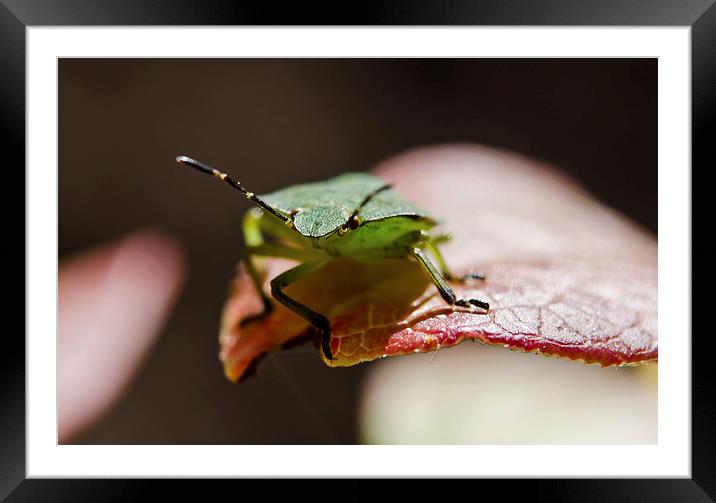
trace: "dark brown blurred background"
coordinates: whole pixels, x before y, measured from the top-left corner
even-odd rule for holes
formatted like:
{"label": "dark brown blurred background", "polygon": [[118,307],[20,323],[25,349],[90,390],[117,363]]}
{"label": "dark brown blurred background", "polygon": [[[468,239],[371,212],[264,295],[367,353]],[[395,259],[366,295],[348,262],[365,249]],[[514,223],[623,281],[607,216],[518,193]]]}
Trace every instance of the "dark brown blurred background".
{"label": "dark brown blurred background", "polygon": [[657,233],[657,60],[533,59],[364,60],[236,59],[60,59],[59,70],[59,258],[142,227],[152,226],[174,234],[186,247],[191,275],[156,349],[138,379],[110,416],[76,441],[80,443],[351,443],[357,442],[357,406],[363,366],[344,369],[325,368],[312,346],[277,354],[280,366],[264,361],[257,376],[235,386],[224,378],[217,357],[218,323],[230,276],[241,253],[240,217],[250,205],[233,192],[174,163],[175,155],[188,154],[236,175],[250,189],[261,194],[293,183],[312,181],[350,170],[364,170],[381,160],[415,146],[446,142],[474,142],[511,149],[562,167],[605,202]]}

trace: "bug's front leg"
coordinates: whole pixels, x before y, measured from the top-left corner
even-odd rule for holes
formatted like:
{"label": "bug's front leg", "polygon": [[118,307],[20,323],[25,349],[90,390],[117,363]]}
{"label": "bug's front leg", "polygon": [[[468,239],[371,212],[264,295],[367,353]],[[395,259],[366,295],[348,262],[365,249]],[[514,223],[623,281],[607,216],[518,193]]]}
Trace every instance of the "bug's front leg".
{"label": "bug's front leg", "polygon": [[246,213],[243,222],[243,232],[246,245],[244,261],[250,277],[263,302],[263,308],[261,312],[247,317],[240,321],[241,326],[266,318],[273,310],[273,303],[263,288],[263,280],[257,269],[254,258],[260,256],[268,256],[288,258],[304,261],[310,258],[302,249],[267,243],[265,237],[272,237],[285,240],[293,237],[293,233],[287,229],[285,225],[276,219],[272,215],[268,215],[259,209],[254,209]]}
{"label": "bug's front leg", "polygon": [[442,273],[442,276],[449,281],[464,282],[475,279],[482,280],[486,280],[487,279],[485,274],[481,272],[468,273],[461,276],[457,276],[452,273],[445,260],[439,248],[439,245],[451,239],[449,234],[441,234],[434,237],[427,236],[424,242],[426,247],[428,248],[437,261]]}
{"label": "bug's front leg", "polygon": [[489,312],[489,303],[476,299],[458,299],[456,295],[445,279],[434,265],[425,254],[422,249],[416,247],[412,249],[411,253],[418,261],[437,288],[444,300],[449,304],[464,307],[479,307]]}
{"label": "bug's front leg", "polygon": [[254,315],[249,316],[241,320],[240,325],[243,326],[249,323],[263,319],[270,315],[273,309],[273,304],[263,289],[263,283],[254,262],[254,257],[256,254],[252,252],[252,248],[263,245],[264,241],[264,236],[262,230],[261,219],[264,218],[261,212],[249,211],[244,218],[243,227],[243,231],[246,248],[244,260],[248,272],[257,291],[262,299],[263,307],[262,311]]}
{"label": "bug's front leg", "polygon": [[245,263],[250,276],[256,288],[262,299],[264,306],[262,311],[254,315],[249,316],[240,321],[240,325],[243,326],[254,321],[262,320],[272,313],[273,309],[273,304],[263,289],[262,279],[255,266],[252,259],[259,256],[285,258],[301,261],[313,260],[317,257],[316,253],[309,249],[303,249],[267,243],[255,246],[247,246]]}
{"label": "bug's front leg", "polygon": [[331,333],[329,320],[324,316],[312,310],[308,307],[287,295],[283,290],[289,285],[302,277],[315,271],[325,264],[325,260],[314,260],[314,261],[303,263],[275,277],[271,282],[271,292],[275,299],[294,312],[311,323],[315,327],[321,332],[321,347],[327,359],[332,360],[333,356],[330,346]]}

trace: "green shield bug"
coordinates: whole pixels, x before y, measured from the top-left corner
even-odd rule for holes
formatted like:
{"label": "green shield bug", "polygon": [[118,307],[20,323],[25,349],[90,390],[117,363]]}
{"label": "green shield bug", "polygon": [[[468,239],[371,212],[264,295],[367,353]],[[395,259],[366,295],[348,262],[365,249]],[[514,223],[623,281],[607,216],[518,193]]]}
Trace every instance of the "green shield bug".
{"label": "green shield bug", "polygon": [[[451,305],[489,310],[489,303],[475,299],[459,299],[449,285],[448,280],[484,279],[484,275],[475,272],[459,278],[452,275],[439,250],[439,245],[450,238],[446,235],[432,236],[429,232],[438,223],[418,208],[403,200],[382,179],[366,173],[348,173],[320,182],[291,186],[269,194],[257,195],[247,190],[232,177],[200,162],[185,156],[178,156],[177,162],[218,178],[240,192],[258,207],[247,212],[243,221],[247,269],[263,301],[264,308],[261,313],[243,320],[242,324],[266,317],[274,306],[263,290],[260,276],[251,259],[256,256],[280,257],[296,260],[299,264],[270,280],[272,296],[279,302],[309,322],[320,331],[322,349],[327,359],[333,358],[330,346],[330,323],[326,317],[287,295],[283,289],[304,276],[316,271],[332,259],[341,257],[360,260],[401,259],[413,258],[420,264],[445,301]],[[431,253],[439,266],[434,265],[425,250]]]}

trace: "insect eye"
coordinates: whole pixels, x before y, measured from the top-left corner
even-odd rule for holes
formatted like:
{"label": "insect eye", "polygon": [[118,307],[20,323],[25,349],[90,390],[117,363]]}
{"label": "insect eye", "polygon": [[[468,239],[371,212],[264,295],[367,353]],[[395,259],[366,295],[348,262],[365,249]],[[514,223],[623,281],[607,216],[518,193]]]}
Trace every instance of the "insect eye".
{"label": "insect eye", "polygon": [[360,223],[360,219],[359,219],[358,215],[354,215],[349,221],[348,224],[348,228],[352,230],[354,230],[359,227]]}

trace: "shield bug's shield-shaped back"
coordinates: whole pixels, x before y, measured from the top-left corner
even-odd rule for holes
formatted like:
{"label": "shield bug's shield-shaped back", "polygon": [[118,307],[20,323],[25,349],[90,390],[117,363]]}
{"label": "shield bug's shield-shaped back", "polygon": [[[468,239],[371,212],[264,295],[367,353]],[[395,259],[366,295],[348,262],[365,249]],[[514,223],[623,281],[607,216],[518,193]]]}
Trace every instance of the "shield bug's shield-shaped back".
{"label": "shield bug's shield-shaped back", "polygon": [[[365,261],[392,258],[417,260],[447,303],[471,309],[477,308],[487,311],[490,305],[477,299],[458,299],[447,280],[462,281],[472,279],[485,279],[481,273],[475,273],[458,278],[452,275],[439,250],[439,245],[447,239],[446,235],[432,236],[429,231],[436,225],[436,221],[419,208],[404,200],[381,179],[366,173],[348,173],[320,182],[291,186],[269,194],[257,195],[245,189],[238,181],[224,173],[186,156],[178,156],[178,162],[215,177],[239,191],[261,211],[249,211],[244,218],[244,236],[246,243],[246,262],[248,270],[264,303],[264,312],[242,321],[248,323],[267,316],[273,308],[273,303],[263,290],[253,257],[258,256],[282,257],[297,260],[299,264],[271,280],[271,293],[274,299],[311,323],[321,334],[321,346],[326,358],[332,359],[330,323],[326,317],[287,295],[284,288],[302,277],[317,271],[332,259],[343,257]],[[438,265],[433,264],[427,253],[432,254]]]}

